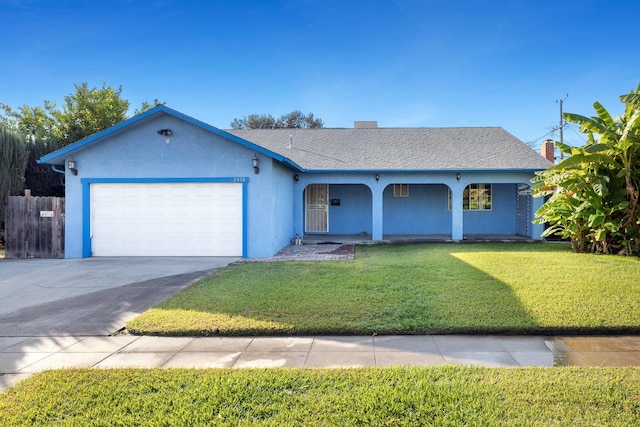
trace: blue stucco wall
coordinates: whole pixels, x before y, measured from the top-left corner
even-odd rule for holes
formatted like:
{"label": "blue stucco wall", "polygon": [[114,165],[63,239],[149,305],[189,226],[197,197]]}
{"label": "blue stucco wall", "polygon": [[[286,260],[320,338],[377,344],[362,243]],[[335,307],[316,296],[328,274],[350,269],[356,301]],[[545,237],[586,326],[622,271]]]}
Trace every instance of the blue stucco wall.
{"label": "blue stucco wall", "polygon": [[492,184],[492,210],[475,211],[469,210],[464,212],[464,234],[517,234],[516,219],[516,197],[515,184]]}
{"label": "blue stucco wall", "polygon": [[371,235],[372,229],[372,204],[371,191],[367,186],[363,185],[343,184],[345,185],[329,185],[329,199],[340,199],[340,206],[329,205],[329,233],[334,234],[359,234],[363,232]]}
{"label": "blue stucco wall", "polygon": [[[254,174],[252,163],[253,151],[199,127],[163,113],[129,126],[123,130],[112,134],[94,144],[76,150],[73,154],[78,166],[78,176],[66,173],[66,209],[65,254],[67,258],[83,257],[82,230],[90,225],[83,223],[83,199],[80,179],[111,178],[137,178],[165,180],[169,179],[228,178],[246,181],[246,212],[245,225],[247,233],[247,256],[251,258],[269,256],[291,239],[291,204],[292,180],[290,174],[285,174],[283,165],[275,167],[270,159],[260,155],[260,174]],[[167,145],[164,136],[157,135],[158,129],[171,128],[173,133]]]}
{"label": "blue stucco wall", "polygon": [[[289,244],[295,235],[293,233],[293,215],[294,213],[292,204],[294,183],[294,174],[291,169],[274,160],[268,159],[264,159],[270,163],[272,172],[271,188],[268,190],[271,195],[271,204],[269,216],[262,213],[262,217],[267,217],[271,223],[271,236],[265,236],[269,247],[270,255],[264,255],[268,252],[261,252],[260,257],[272,255],[276,253],[283,247]],[[259,245],[255,241],[253,245]]]}
{"label": "blue stucco wall", "polygon": [[448,209],[448,186],[441,184],[409,184],[409,192],[408,197],[394,197],[393,193],[394,185],[389,185],[384,189],[383,198],[383,216],[384,220],[383,229],[383,234],[451,234],[451,213]]}

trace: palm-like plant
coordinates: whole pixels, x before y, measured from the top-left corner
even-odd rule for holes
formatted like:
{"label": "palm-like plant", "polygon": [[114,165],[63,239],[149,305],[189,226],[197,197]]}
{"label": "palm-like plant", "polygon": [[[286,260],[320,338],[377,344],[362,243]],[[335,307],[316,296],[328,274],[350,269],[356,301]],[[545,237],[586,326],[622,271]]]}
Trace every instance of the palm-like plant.
{"label": "palm-like plant", "polygon": [[570,113],[564,114],[565,120],[581,125],[581,132],[587,134],[587,143],[581,147],[571,147],[567,145],[556,143],[561,151],[568,156],[565,160],[538,174],[534,179],[534,196],[549,198],[538,211],[535,222],[549,224],[544,236],[558,234],[565,238],[570,238],[575,250],[607,253],[640,254],[640,229],[638,208],[640,172],[640,84],[636,91],[620,97],[626,105],[624,115],[613,118],[599,102],[593,103],[597,116],[589,117]]}

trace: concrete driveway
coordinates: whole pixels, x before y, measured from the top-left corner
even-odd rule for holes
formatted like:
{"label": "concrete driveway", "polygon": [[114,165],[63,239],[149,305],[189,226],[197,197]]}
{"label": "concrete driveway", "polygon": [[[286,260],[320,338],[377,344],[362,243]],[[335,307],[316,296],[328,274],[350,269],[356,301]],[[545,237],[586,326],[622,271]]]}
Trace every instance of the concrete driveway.
{"label": "concrete driveway", "polygon": [[125,322],[203,277],[237,260],[237,257],[133,257],[129,258],[96,258],[56,260],[50,259],[7,260],[0,258],[0,336],[109,335],[124,327]]}

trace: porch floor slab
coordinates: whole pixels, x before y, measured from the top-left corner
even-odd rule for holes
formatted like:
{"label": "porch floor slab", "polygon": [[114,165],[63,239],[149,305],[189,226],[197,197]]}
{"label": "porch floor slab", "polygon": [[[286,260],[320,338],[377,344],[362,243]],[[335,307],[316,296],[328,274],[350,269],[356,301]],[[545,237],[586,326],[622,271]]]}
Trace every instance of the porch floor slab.
{"label": "porch floor slab", "polygon": [[[419,243],[448,242],[454,242],[450,234],[387,234],[383,235],[383,239],[379,241],[373,241],[371,235],[355,235],[333,234],[325,235],[305,234],[302,242],[304,245],[327,244],[352,244]],[[464,236],[464,242],[540,242],[526,236],[503,234],[468,234]]]}

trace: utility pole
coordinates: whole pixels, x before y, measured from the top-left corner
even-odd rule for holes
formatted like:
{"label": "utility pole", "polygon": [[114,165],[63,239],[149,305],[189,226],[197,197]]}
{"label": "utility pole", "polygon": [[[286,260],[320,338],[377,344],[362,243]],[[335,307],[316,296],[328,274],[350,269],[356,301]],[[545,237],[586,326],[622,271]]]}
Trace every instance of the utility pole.
{"label": "utility pole", "polygon": [[562,100],[559,100],[560,114],[560,121],[559,125],[560,137],[560,142],[563,143],[563,120],[564,122],[563,115],[563,104],[564,100],[560,99]]}
{"label": "utility pole", "polygon": [[[558,129],[559,129],[560,133],[560,143],[563,144],[563,130],[564,126],[563,109],[563,105],[564,101],[568,98],[568,94],[567,94],[564,99],[560,99],[559,101],[560,113],[560,121]],[[563,154],[561,149],[560,151],[560,159],[562,162],[563,158]]]}

